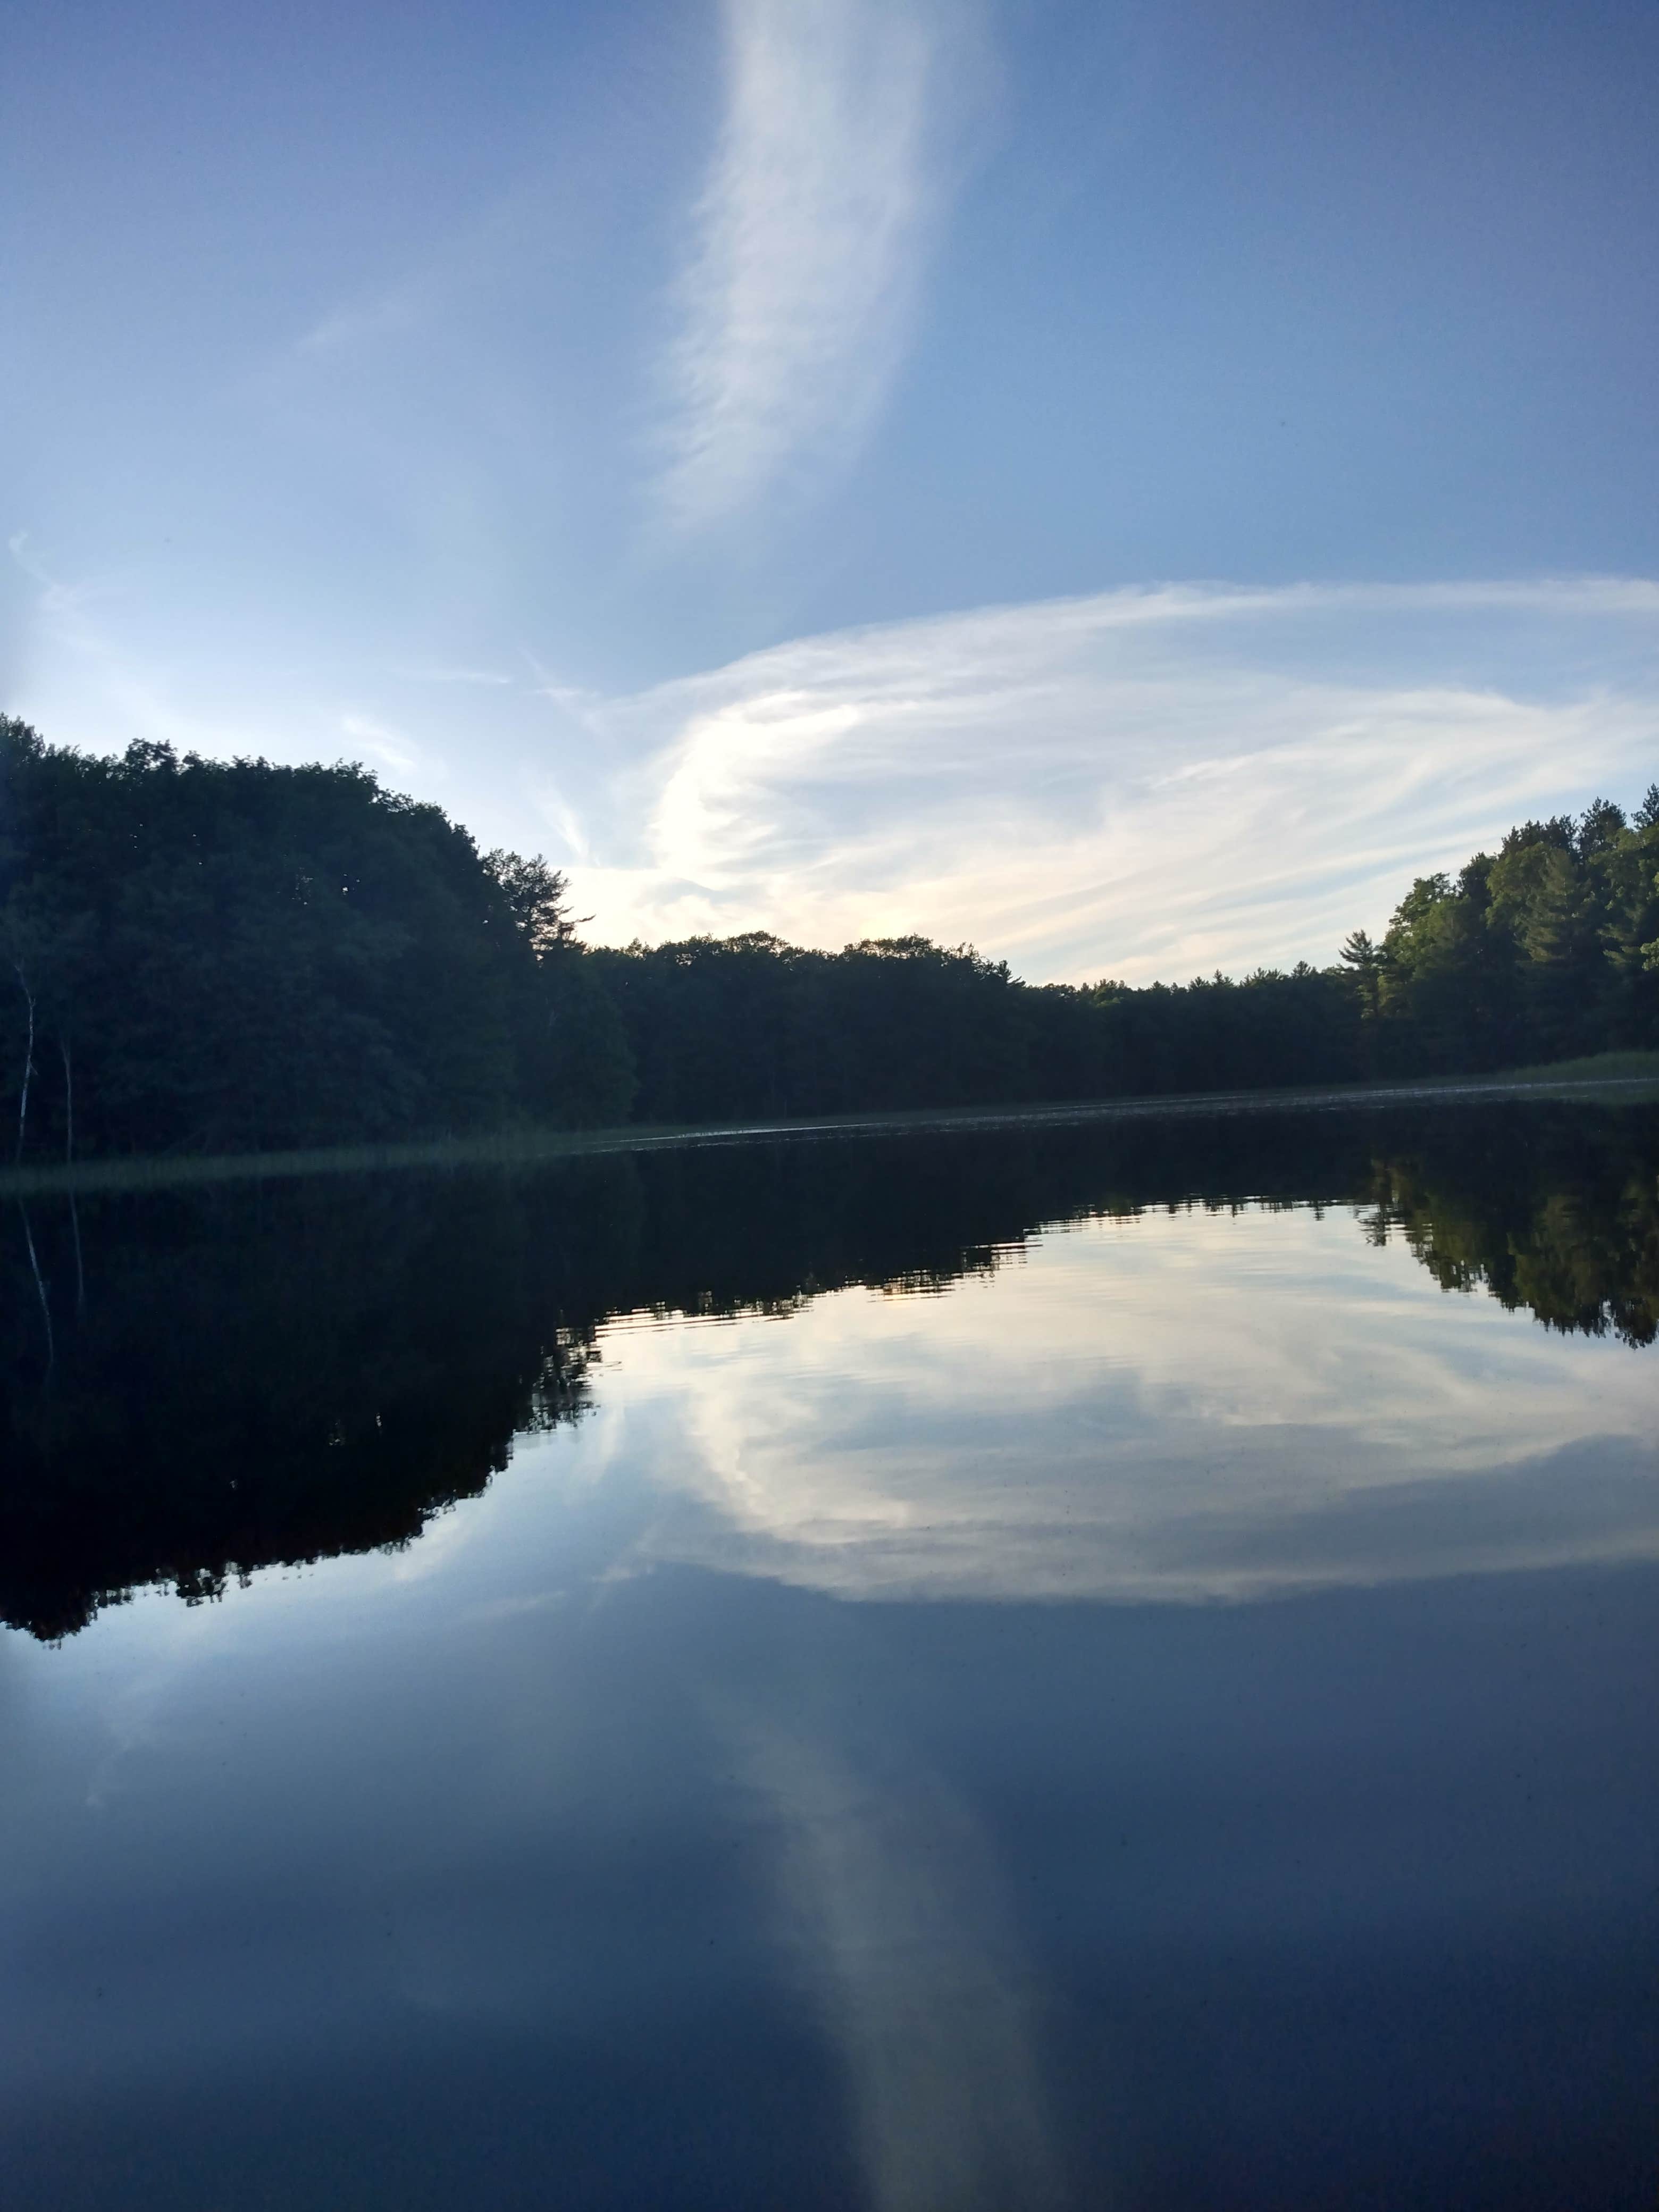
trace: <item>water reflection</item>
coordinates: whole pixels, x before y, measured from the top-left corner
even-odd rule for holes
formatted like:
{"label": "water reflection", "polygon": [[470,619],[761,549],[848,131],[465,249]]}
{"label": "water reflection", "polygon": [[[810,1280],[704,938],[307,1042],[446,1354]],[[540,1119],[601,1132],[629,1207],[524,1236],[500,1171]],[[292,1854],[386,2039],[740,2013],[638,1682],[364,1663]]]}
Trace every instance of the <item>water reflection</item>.
{"label": "water reflection", "polygon": [[1659,1608],[1650,1352],[1658,1126],[1650,1116],[1509,1114],[732,1152],[519,1177],[467,1176],[83,1206],[84,1316],[67,1223],[32,1222],[55,1334],[50,1367],[26,1250],[9,1258],[4,1603],[31,1633],[0,1637],[0,2030],[12,2055],[0,2097],[7,2203],[34,2210],[510,2207],[994,2212],[1004,2207],[1623,2207],[1659,2180],[1657,1769],[1650,1717]]}
{"label": "water reflection", "polygon": [[614,1449],[661,1493],[638,1555],[773,1576],[853,1598],[1237,1600],[1287,1589],[1659,1554],[1659,1468],[1646,1364],[1607,1345],[1521,1330],[1487,1302],[1442,1300],[1403,1248],[1378,1255],[1346,1224],[1252,1211],[1135,1219],[1049,1235],[1024,1252],[1018,1289],[971,1288],[925,1316],[850,1291],[826,1296],[801,1338],[754,1324],[695,1333],[623,1322],[600,1334],[608,1377],[600,1420],[618,1426]]}
{"label": "water reflection", "polygon": [[862,1769],[836,1749],[833,1735],[805,1731],[796,1710],[763,1719],[751,1712],[735,1723],[733,1743],[781,1830],[777,1878],[785,1950],[792,1951],[844,2069],[857,2155],[872,2212],[926,2212],[939,2204],[978,2212],[1015,2203],[1043,2212],[1063,2201],[1054,2131],[1045,2107],[1037,2045],[1037,1978],[1003,1897],[996,1858],[968,1802],[938,1774],[922,1771],[896,1747]]}
{"label": "water reflection", "polygon": [[[1012,1336],[970,1346],[937,1328],[897,1341],[852,1305],[823,1329],[817,1491],[791,1471],[787,1393],[746,1390],[717,1357],[677,1374],[672,1421],[700,1444],[670,1455],[684,1474],[675,1553],[807,1576],[833,1587],[991,1589],[941,1407],[962,1398],[951,1364],[968,1372],[977,1465],[1002,1504],[988,1523],[1006,1590],[1110,1589],[1158,1576],[1187,1594],[1361,1572],[1412,1519],[1417,1549],[1397,1569],[1577,1556],[1647,1540],[1649,1472],[1609,1443],[1643,1430],[1634,1376],[1598,1382],[1607,1420],[1595,1437],[1552,1419],[1535,1343],[1465,1334],[1457,1356],[1497,1360],[1472,1429],[1432,1310],[1376,1308],[1395,1279],[1281,1224],[1256,1239],[1274,1294],[1255,1306],[1237,1297],[1238,1207],[1349,1206],[1373,1243],[1397,1238],[1449,1291],[1486,1291],[1560,1332],[1650,1345],[1659,1322],[1659,1130],[1651,1114],[1536,1108],[1423,1116],[1322,1117],[763,1148],[575,1164],[536,1176],[396,1177],[82,1201],[78,1219],[34,1210],[5,1249],[4,1473],[0,1480],[0,1617],[48,1638],[76,1631],[100,1606],[158,1578],[196,1600],[261,1568],[404,1542],[506,1466],[517,1438],[576,1418],[592,1402],[594,1350],[612,1316],[783,1314],[849,1285],[900,1293],[938,1291],[1021,1258],[1042,1226],[1193,1208],[1182,1227],[1091,1266],[1050,1242]],[[1008,1523],[1024,1422],[1075,1412],[1072,1449],[1097,1515],[1115,1510],[1100,1469],[1132,1450],[1143,1505],[1148,1466],[1211,1455],[1220,1490],[1133,1527],[1080,1582],[1066,1500]],[[880,1430],[880,1468],[845,1435],[831,1480],[839,1361],[860,1364],[861,1419]],[[1309,1519],[1334,1418],[1352,1429],[1338,1498]],[[1388,1491],[1390,1470],[1439,1475],[1437,1528]],[[903,1426],[928,1394],[930,1471],[903,1464]],[[1455,1488],[1508,1455],[1514,1478],[1502,1499]],[[649,1347],[630,1332],[628,1358],[643,1367]]]}

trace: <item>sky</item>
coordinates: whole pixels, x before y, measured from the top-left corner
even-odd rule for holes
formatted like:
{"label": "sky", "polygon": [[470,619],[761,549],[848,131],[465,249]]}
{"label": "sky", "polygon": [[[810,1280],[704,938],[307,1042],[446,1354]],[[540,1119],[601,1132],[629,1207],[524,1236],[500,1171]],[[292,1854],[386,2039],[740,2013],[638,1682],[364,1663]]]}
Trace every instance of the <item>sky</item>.
{"label": "sky", "polygon": [[14,0],[1,46],[0,706],[88,750],[159,738],[213,757],[359,760],[495,844],[547,854],[600,942],[763,928],[819,945],[915,931],[978,947],[1035,980],[1146,979],[1331,957],[1349,928],[1379,929],[1414,875],[1457,863],[1520,818],[1639,797],[1659,773],[1659,10],[1632,0],[681,0],[211,9],[191,0]]}

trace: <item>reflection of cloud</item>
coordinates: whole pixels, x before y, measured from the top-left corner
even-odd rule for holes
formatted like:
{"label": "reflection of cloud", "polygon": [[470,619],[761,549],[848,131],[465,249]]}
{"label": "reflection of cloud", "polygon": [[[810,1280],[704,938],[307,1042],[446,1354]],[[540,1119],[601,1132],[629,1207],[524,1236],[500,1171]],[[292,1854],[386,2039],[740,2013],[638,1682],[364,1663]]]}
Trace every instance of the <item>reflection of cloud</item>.
{"label": "reflection of cloud", "polygon": [[671,517],[683,526],[713,520],[745,505],[802,463],[854,442],[878,410],[899,356],[934,191],[927,159],[930,98],[942,63],[940,31],[917,0],[726,0],[728,111],[700,218],[701,238],[684,283],[684,327],[669,365],[677,413],[665,494]]}
{"label": "reflection of cloud", "polygon": [[790,1727],[750,1719],[738,1729],[750,1773],[786,1824],[785,1900],[792,1935],[843,2058],[872,2212],[986,2212],[1016,2203],[1036,2212],[1060,2201],[1030,2020],[1030,1973],[1005,1908],[988,1847],[967,1806],[939,1778],[918,1772],[911,1758],[902,1776],[862,1777],[831,1749]]}
{"label": "reflection of cloud", "polygon": [[792,642],[607,708],[592,718],[617,769],[609,799],[614,828],[596,843],[618,865],[581,878],[576,892],[610,941],[762,927],[819,945],[919,928],[949,943],[968,938],[1035,977],[1181,977],[1218,965],[1329,957],[1348,928],[1379,925],[1415,873],[1459,861],[1520,817],[1583,805],[1598,787],[1630,796],[1648,781],[1659,693],[1659,585],[1614,580],[1564,584],[1264,589],[1175,587],[980,611]]}
{"label": "reflection of cloud", "polygon": [[832,1294],[793,1321],[660,1331],[623,1325],[630,1441],[665,1495],[647,1551],[859,1597],[1244,1599],[1287,1591],[1659,1554],[1659,1456],[1651,1440],[1650,1375],[1625,1347],[1548,1335],[1485,1297],[1448,1297],[1400,1244],[1376,1250],[1344,1221],[1251,1212],[1091,1226],[1032,1245],[1024,1267],[963,1285],[925,1309],[854,1291]]}

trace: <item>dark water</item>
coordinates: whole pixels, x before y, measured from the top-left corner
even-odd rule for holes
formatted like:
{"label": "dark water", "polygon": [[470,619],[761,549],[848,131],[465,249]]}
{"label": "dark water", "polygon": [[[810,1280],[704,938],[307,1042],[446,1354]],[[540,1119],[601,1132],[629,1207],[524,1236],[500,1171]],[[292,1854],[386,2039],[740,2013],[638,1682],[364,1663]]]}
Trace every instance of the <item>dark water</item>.
{"label": "dark water", "polygon": [[869,2207],[878,2212],[1012,2207],[1651,2206],[1659,2180],[1659,1124],[1651,1111],[1521,1108],[750,1147],[506,1173],[242,1187],[12,1211],[4,1251],[4,1469],[0,1494],[0,1882],[6,1951],[2,2198],[9,2207]]}

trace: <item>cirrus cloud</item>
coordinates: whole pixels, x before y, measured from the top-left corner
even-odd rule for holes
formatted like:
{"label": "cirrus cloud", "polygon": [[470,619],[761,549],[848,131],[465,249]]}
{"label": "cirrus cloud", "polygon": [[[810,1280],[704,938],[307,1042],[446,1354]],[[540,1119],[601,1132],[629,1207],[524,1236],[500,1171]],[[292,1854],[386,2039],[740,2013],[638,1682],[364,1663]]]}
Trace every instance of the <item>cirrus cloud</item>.
{"label": "cirrus cloud", "polygon": [[1638,579],[1559,582],[1267,589],[1181,586],[972,612],[792,642],[603,708],[589,722],[615,767],[589,817],[611,823],[592,840],[607,865],[579,871],[578,893],[599,938],[651,938],[764,927],[811,944],[920,930],[950,942],[969,939],[1039,980],[1118,974],[1133,980],[1333,955],[1348,928],[1380,923],[1414,874],[1456,863],[1518,817],[1581,806],[1597,789],[1633,797],[1659,769],[1659,586]]}
{"label": "cirrus cloud", "polygon": [[902,354],[933,223],[947,195],[939,127],[961,76],[962,21],[949,45],[927,0],[726,0],[726,117],[679,288],[680,330],[664,367],[672,409],[661,495],[671,524],[685,530],[720,520],[857,443],[874,419]]}

